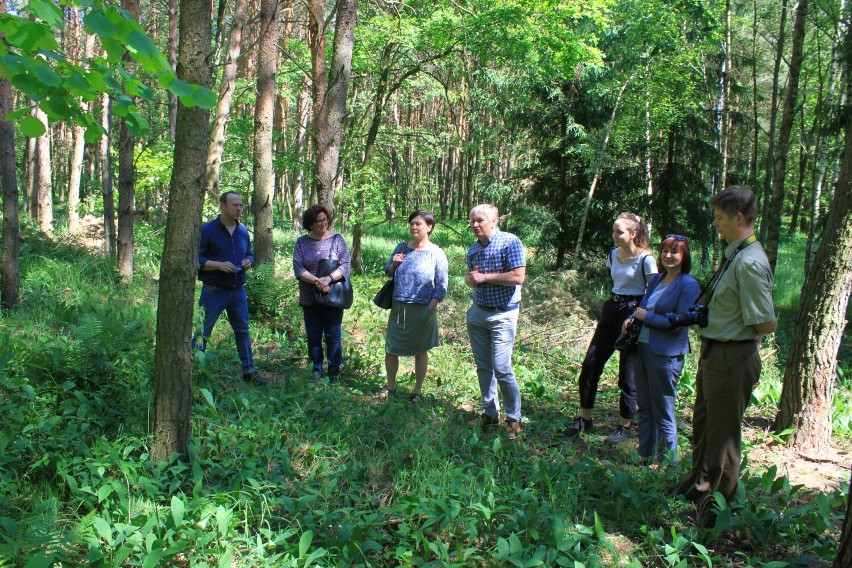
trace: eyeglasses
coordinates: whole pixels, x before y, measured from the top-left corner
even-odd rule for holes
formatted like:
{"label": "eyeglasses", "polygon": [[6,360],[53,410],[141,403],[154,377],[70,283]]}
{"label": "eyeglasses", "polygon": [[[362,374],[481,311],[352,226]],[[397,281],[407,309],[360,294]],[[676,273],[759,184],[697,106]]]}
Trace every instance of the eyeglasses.
{"label": "eyeglasses", "polygon": [[325,224],[329,223],[329,219],[326,217],[322,217],[324,218],[316,218],[315,223],[320,224]]}
{"label": "eyeglasses", "polygon": [[685,241],[687,240],[685,236],[676,234],[668,234],[663,240],[667,240],[671,238],[677,241]]}

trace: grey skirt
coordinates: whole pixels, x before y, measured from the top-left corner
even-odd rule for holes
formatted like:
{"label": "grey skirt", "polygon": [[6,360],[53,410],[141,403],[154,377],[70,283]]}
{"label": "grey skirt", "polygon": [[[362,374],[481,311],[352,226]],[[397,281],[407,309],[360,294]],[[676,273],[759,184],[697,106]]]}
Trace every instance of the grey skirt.
{"label": "grey skirt", "polygon": [[398,356],[413,356],[427,351],[439,344],[438,337],[437,309],[430,311],[428,305],[398,302],[394,299],[387,326],[386,341],[386,352]]}

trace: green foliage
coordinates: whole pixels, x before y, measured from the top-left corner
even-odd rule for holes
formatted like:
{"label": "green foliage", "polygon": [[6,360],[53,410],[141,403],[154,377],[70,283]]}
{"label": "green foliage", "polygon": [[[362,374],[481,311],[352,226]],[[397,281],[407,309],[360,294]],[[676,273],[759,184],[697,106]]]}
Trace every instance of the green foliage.
{"label": "green foliage", "polygon": [[[139,23],[132,19],[127,12],[100,0],[81,0],[75,4],[84,12],[83,23],[87,33],[98,35],[107,57],[92,57],[81,64],[62,53],[54,34],[63,32],[64,22],[61,8],[44,0],[32,0],[17,13],[0,14],[0,29],[5,35],[5,41],[0,46],[0,73],[18,90],[37,102],[50,121],[73,121],[85,127],[86,142],[93,144],[104,132],[97,116],[82,111],[80,101],[92,101],[103,93],[110,93],[115,99],[113,110],[116,116],[125,117],[128,126],[135,136],[144,137],[150,129],[147,121],[140,113],[131,96],[137,96],[150,103],[155,95],[140,75],[130,75],[121,62],[126,54],[138,65],[139,69],[157,81],[162,88],[171,91],[188,107],[214,108],[216,96],[207,88],[186,83],[177,79],[165,55],[158,50]],[[6,115],[6,120],[20,120],[22,132],[31,137],[40,136],[45,130],[36,118],[27,115],[29,109],[25,107]]]}

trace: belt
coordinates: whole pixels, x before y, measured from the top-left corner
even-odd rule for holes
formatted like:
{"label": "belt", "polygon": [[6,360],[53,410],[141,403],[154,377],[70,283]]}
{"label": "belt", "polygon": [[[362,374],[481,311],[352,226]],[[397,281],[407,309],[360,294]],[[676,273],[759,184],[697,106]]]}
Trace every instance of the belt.
{"label": "belt", "polygon": [[515,303],[507,306],[498,307],[486,306],[475,304],[478,308],[484,311],[491,312],[507,312],[517,310],[519,307],[519,303]]}
{"label": "belt", "polygon": [[643,295],[624,295],[612,294],[611,299],[614,301],[618,302],[637,301],[642,299]]}
{"label": "belt", "polygon": [[702,340],[710,344],[754,344],[758,339],[733,340],[720,340],[703,337],[702,336]]}

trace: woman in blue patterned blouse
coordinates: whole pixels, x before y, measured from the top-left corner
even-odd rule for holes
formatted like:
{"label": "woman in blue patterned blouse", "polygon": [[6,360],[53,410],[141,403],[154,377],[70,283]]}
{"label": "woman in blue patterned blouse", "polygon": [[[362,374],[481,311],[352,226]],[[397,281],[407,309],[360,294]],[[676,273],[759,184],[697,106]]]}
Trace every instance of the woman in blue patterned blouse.
{"label": "woman in blue patterned blouse", "polygon": [[446,296],[448,279],[448,263],[445,253],[429,240],[435,224],[433,213],[417,210],[410,215],[408,219],[411,241],[398,244],[385,268],[386,274],[394,279],[393,303],[387,328],[385,364],[387,373],[387,384],[379,393],[382,398],[395,391],[400,356],[413,356],[415,360],[415,385],[408,401],[415,405],[421,398],[421,388],[426,376],[428,367],[428,350],[438,345],[437,305]]}

